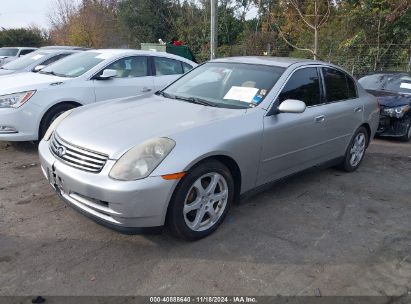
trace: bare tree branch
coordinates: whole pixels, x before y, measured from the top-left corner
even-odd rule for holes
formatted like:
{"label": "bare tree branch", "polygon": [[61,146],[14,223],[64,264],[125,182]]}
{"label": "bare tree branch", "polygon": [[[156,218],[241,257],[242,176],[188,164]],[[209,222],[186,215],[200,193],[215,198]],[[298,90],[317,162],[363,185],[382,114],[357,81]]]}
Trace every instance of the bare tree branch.
{"label": "bare tree branch", "polygon": [[315,29],[315,26],[308,22],[308,21],[305,17],[303,13],[301,11],[298,4],[295,0],[290,0],[290,2],[292,5],[296,10],[300,17],[306,25],[312,29]]}
{"label": "bare tree branch", "polygon": [[318,28],[322,27],[328,20],[329,17],[331,13],[331,4],[329,0],[327,0],[327,11],[321,20],[318,25]]}

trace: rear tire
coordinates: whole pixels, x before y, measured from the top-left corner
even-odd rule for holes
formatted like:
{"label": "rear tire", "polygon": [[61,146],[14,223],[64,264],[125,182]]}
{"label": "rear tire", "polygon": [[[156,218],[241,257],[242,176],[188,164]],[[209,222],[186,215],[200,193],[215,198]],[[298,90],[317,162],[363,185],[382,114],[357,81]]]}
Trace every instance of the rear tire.
{"label": "rear tire", "polygon": [[364,127],[360,127],[354,134],[347,149],[343,161],[336,167],[339,169],[348,172],[352,172],[356,170],[360,165],[364,157],[366,149],[368,145],[369,141],[369,135],[367,129]]}
{"label": "rear tire", "polygon": [[49,127],[56,118],[63,113],[67,111],[76,107],[75,105],[66,103],[67,104],[63,104],[57,105],[48,110],[42,119],[39,130],[39,136],[38,141],[42,140]]}
{"label": "rear tire", "polygon": [[197,165],[190,170],[183,178],[174,193],[168,210],[167,219],[168,226],[173,233],[180,238],[193,241],[207,236],[214,232],[223,221],[235,196],[234,193],[235,190],[234,183],[231,173],[227,167],[219,161],[213,160],[208,160]]}

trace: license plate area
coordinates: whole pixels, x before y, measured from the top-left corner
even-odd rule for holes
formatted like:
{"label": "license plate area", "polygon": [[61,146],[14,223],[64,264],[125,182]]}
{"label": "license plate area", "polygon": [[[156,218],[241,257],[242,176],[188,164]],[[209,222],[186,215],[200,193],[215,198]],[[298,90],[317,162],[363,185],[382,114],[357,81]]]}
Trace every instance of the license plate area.
{"label": "license plate area", "polygon": [[64,180],[57,174],[55,169],[54,166],[50,169],[51,168],[47,168],[47,174],[48,180],[51,185],[54,189],[59,195],[62,195],[62,192],[65,192],[64,187]]}

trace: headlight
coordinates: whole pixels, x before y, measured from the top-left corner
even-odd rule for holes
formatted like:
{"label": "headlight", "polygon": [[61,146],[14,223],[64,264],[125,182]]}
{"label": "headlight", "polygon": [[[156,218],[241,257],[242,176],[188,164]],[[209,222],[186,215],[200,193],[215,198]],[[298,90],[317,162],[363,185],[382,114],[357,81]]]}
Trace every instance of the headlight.
{"label": "headlight", "polygon": [[149,140],[131,149],[122,156],[114,165],[109,174],[114,179],[128,181],[142,179],[150,175],[154,170],[165,158],[172,150],[176,142],[168,138],[158,138],[156,139]]}
{"label": "headlight", "polygon": [[73,110],[74,109],[72,109],[63,113],[55,119],[49,127],[45,134],[43,138],[46,141],[48,141],[53,133],[54,131],[58,126],[66,117],[70,115]]}
{"label": "headlight", "polygon": [[20,107],[25,103],[34,95],[36,91],[34,89],[33,91],[29,91],[5,95],[1,95],[0,98],[0,108],[16,108]]}
{"label": "headlight", "polygon": [[401,106],[390,108],[384,108],[382,112],[384,114],[389,116],[394,117],[400,118],[404,116],[405,113],[409,111],[410,107],[407,105],[403,105],[405,106]]}

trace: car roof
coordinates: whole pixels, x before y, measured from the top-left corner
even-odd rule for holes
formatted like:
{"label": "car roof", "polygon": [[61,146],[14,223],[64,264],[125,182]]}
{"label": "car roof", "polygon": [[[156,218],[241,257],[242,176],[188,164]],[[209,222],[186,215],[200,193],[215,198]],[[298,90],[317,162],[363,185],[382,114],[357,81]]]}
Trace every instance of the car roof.
{"label": "car roof", "polygon": [[89,48],[75,46],[45,46],[38,49],[43,50],[92,50]]}
{"label": "car roof", "polygon": [[95,52],[104,54],[119,55],[143,55],[152,56],[155,54],[174,59],[187,62],[194,63],[194,62],[190,60],[180,56],[164,52],[148,51],[139,50],[131,49],[92,49],[94,50],[89,50],[85,52]]}
{"label": "car roof", "polygon": [[222,58],[211,60],[211,62],[245,63],[250,64],[269,65],[273,66],[277,66],[286,68],[294,64],[317,64],[315,63],[323,64],[332,65],[327,63],[320,61],[301,58],[282,57],[260,56],[240,56],[238,57],[232,57]]}
{"label": "car roof", "polygon": [[39,48],[33,47],[0,47],[3,49],[18,49],[22,50],[27,49],[32,49],[34,50]]}

